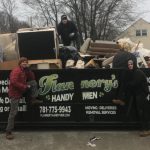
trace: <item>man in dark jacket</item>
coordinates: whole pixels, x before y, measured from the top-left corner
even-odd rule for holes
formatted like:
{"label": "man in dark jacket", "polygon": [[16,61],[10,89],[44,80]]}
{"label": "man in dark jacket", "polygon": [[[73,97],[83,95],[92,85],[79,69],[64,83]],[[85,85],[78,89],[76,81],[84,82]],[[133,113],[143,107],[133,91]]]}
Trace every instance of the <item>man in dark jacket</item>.
{"label": "man in dark jacket", "polygon": [[[117,69],[123,69],[122,72],[120,81],[122,81],[129,82],[124,80],[126,80],[126,70],[128,69],[128,65],[127,64],[128,60],[131,60],[129,59],[133,60],[134,64],[134,67],[137,66],[137,60],[135,55],[129,52],[128,53],[128,49],[120,47],[120,51],[114,56],[112,64],[112,68]],[[124,97],[124,91],[125,90],[121,91],[124,87],[125,88],[124,86],[123,88],[124,84],[125,83],[121,82],[118,89],[116,93],[115,99],[112,100],[112,102],[116,104],[125,105],[124,101],[122,101]]]}
{"label": "man in dark jacket", "polygon": [[120,69],[127,69],[127,62],[130,58],[131,59],[137,64],[137,60],[135,55],[130,52],[129,52],[124,49],[120,49],[120,51],[114,56],[112,64],[112,68],[113,68],[117,69],[115,68]]}
{"label": "man in dark jacket", "polygon": [[59,36],[60,34],[62,42],[64,45],[65,46],[70,46],[71,44],[71,42],[77,41],[78,35],[78,31],[76,26],[72,21],[68,20],[67,16],[66,15],[62,15],[61,17],[61,21],[58,25],[57,30]]}
{"label": "man in dark jacket", "polygon": [[[149,117],[147,110],[147,97],[149,92],[148,85],[147,81],[146,76],[143,71],[135,67],[133,60],[129,60],[128,63],[128,70],[126,78],[126,82],[127,81],[125,86],[126,88],[126,99],[130,98],[129,105],[133,106],[131,105],[135,104],[137,112],[141,126],[142,133],[141,131],[140,135],[142,137],[150,135],[149,127],[148,122],[148,115]],[[130,112],[130,108],[128,108],[128,112]],[[132,101],[133,99],[133,103]]]}
{"label": "man in dark jacket", "polygon": [[18,67],[15,68],[11,71],[10,76],[9,93],[10,102],[11,106],[10,107],[10,111],[8,119],[8,123],[6,129],[6,138],[9,139],[9,140],[14,138],[12,134],[12,130],[14,127],[14,121],[15,117],[18,112],[18,108],[19,102],[25,92],[31,89],[31,95],[32,101],[34,104],[37,103],[41,103],[40,101],[36,99],[36,98],[38,94],[37,89],[36,90],[37,83],[36,83],[34,75],[32,71],[28,70],[28,59],[24,57],[21,57],[18,63]]}
{"label": "man in dark jacket", "polygon": [[138,115],[141,126],[142,133],[141,131],[140,136],[142,136],[142,137],[150,135],[149,127],[148,122],[148,115],[149,117],[147,110],[147,97],[149,92],[147,80],[145,75],[143,71],[137,68],[136,63],[132,59],[128,60],[127,65],[128,71],[127,69],[125,73],[124,71],[124,81],[122,81],[123,83],[120,88],[119,92],[118,99],[124,100],[124,101],[126,104],[128,99],[128,105],[127,116],[129,116],[131,110],[133,105],[137,106],[136,107],[136,110]]}

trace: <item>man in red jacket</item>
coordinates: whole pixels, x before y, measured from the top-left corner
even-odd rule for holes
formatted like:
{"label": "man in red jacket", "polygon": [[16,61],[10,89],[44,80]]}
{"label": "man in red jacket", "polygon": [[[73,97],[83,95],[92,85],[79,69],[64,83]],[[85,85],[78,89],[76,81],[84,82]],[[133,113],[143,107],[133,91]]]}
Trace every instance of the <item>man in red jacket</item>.
{"label": "man in red jacket", "polygon": [[24,93],[27,91],[31,90],[31,99],[32,103],[40,103],[42,102],[36,99],[36,98],[38,95],[37,84],[35,80],[35,77],[32,71],[28,69],[28,59],[24,57],[21,57],[18,63],[18,67],[15,68],[11,71],[10,76],[9,93],[7,94],[9,94],[11,106],[10,107],[10,111],[8,119],[8,123],[6,129],[6,138],[8,139],[12,139],[14,138],[12,134],[12,130],[14,127],[14,120],[16,115],[18,111],[18,107],[20,99],[22,98]]}

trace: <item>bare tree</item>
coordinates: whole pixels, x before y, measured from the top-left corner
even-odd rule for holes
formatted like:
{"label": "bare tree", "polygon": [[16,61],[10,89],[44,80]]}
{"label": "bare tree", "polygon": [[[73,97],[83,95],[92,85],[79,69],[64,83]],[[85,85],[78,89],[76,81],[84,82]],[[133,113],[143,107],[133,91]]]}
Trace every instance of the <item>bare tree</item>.
{"label": "bare tree", "polygon": [[1,10],[5,13],[6,17],[8,20],[8,27],[10,31],[10,32],[14,32],[14,20],[12,19],[14,19],[13,16],[14,13],[17,7],[16,6],[16,1],[14,0],[1,0]]}
{"label": "bare tree", "polygon": [[31,0],[23,0],[24,4],[25,4],[36,10],[38,15],[43,17],[42,18],[46,21],[44,25],[48,26],[49,24],[53,25],[53,24],[57,25],[58,23],[58,17],[65,12],[66,15],[77,24],[78,29],[80,37],[80,41],[83,42],[83,36],[84,34],[85,38],[90,37],[94,40],[98,39],[105,40],[112,40],[121,31],[123,27],[125,28],[130,22],[134,20],[132,9],[133,3],[135,3],[135,0],[103,0]]}
{"label": "bare tree", "polygon": [[[5,12],[1,11],[0,12],[0,33],[8,33],[9,32],[10,33],[12,31],[12,32],[16,32],[19,28],[24,28],[31,27],[24,21],[19,21],[16,17],[12,16],[10,17],[12,18],[8,18],[8,16]],[[13,30],[11,30],[10,30],[9,19],[13,20]]]}
{"label": "bare tree", "polygon": [[39,16],[39,15],[46,20],[45,21],[44,23],[43,21],[43,26],[48,25],[46,26],[53,25],[57,25],[58,23],[58,16],[62,9],[62,7],[60,3],[59,4],[59,0],[31,0],[33,1],[27,0],[22,0],[24,4],[25,4],[31,8],[37,11],[37,15],[35,16]]}
{"label": "bare tree", "polygon": [[[78,0],[64,0],[62,3],[67,7],[67,11],[69,8],[68,14],[71,14],[70,18],[75,19],[80,33],[81,32],[85,34],[85,38],[90,37],[94,40],[97,39],[107,40],[108,39],[113,39],[118,33],[121,29],[123,24],[125,26],[124,27],[132,21],[133,21],[132,5],[133,6],[135,6],[131,3],[135,2],[132,0],[130,1],[124,0]],[[116,32],[111,32],[114,30]]]}

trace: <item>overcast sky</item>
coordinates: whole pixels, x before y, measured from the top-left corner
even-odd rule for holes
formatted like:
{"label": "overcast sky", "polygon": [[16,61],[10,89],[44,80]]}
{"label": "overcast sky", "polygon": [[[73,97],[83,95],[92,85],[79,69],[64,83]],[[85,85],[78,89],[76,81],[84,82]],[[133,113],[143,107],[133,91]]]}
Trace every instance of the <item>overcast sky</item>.
{"label": "overcast sky", "polygon": [[140,13],[141,11],[141,16],[138,17],[143,18],[146,20],[150,22],[150,0],[139,0],[138,5],[137,3],[139,10]]}
{"label": "overcast sky", "polygon": [[15,14],[16,17],[20,19],[18,20],[28,21],[29,20],[29,16],[30,17],[34,14],[31,12],[34,12],[32,9],[27,6],[23,4],[21,4],[20,0],[16,0],[17,6],[17,10]]}
{"label": "overcast sky", "polygon": [[[147,21],[150,22],[150,0],[137,0],[137,8],[136,6],[134,7],[138,9],[135,10],[139,13],[137,13],[139,18],[143,18]],[[25,20],[28,21],[28,20],[31,15],[31,9],[30,9],[27,7],[20,5],[18,5],[18,10],[15,15],[21,20]],[[20,0],[15,0],[18,2],[16,3],[20,2]],[[33,13],[32,14],[33,16]]]}

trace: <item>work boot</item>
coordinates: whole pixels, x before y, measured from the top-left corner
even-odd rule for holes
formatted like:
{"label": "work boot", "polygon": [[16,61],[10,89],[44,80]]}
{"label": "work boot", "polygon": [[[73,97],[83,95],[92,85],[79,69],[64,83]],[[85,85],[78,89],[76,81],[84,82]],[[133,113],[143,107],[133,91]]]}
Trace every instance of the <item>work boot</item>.
{"label": "work boot", "polygon": [[34,105],[43,103],[43,102],[35,98],[32,98],[31,100],[31,104]]}
{"label": "work boot", "polygon": [[6,139],[10,140],[14,139],[14,135],[13,137],[12,132],[6,132]]}
{"label": "work boot", "polygon": [[139,136],[141,137],[145,137],[150,135],[150,131],[148,130],[140,132]]}

